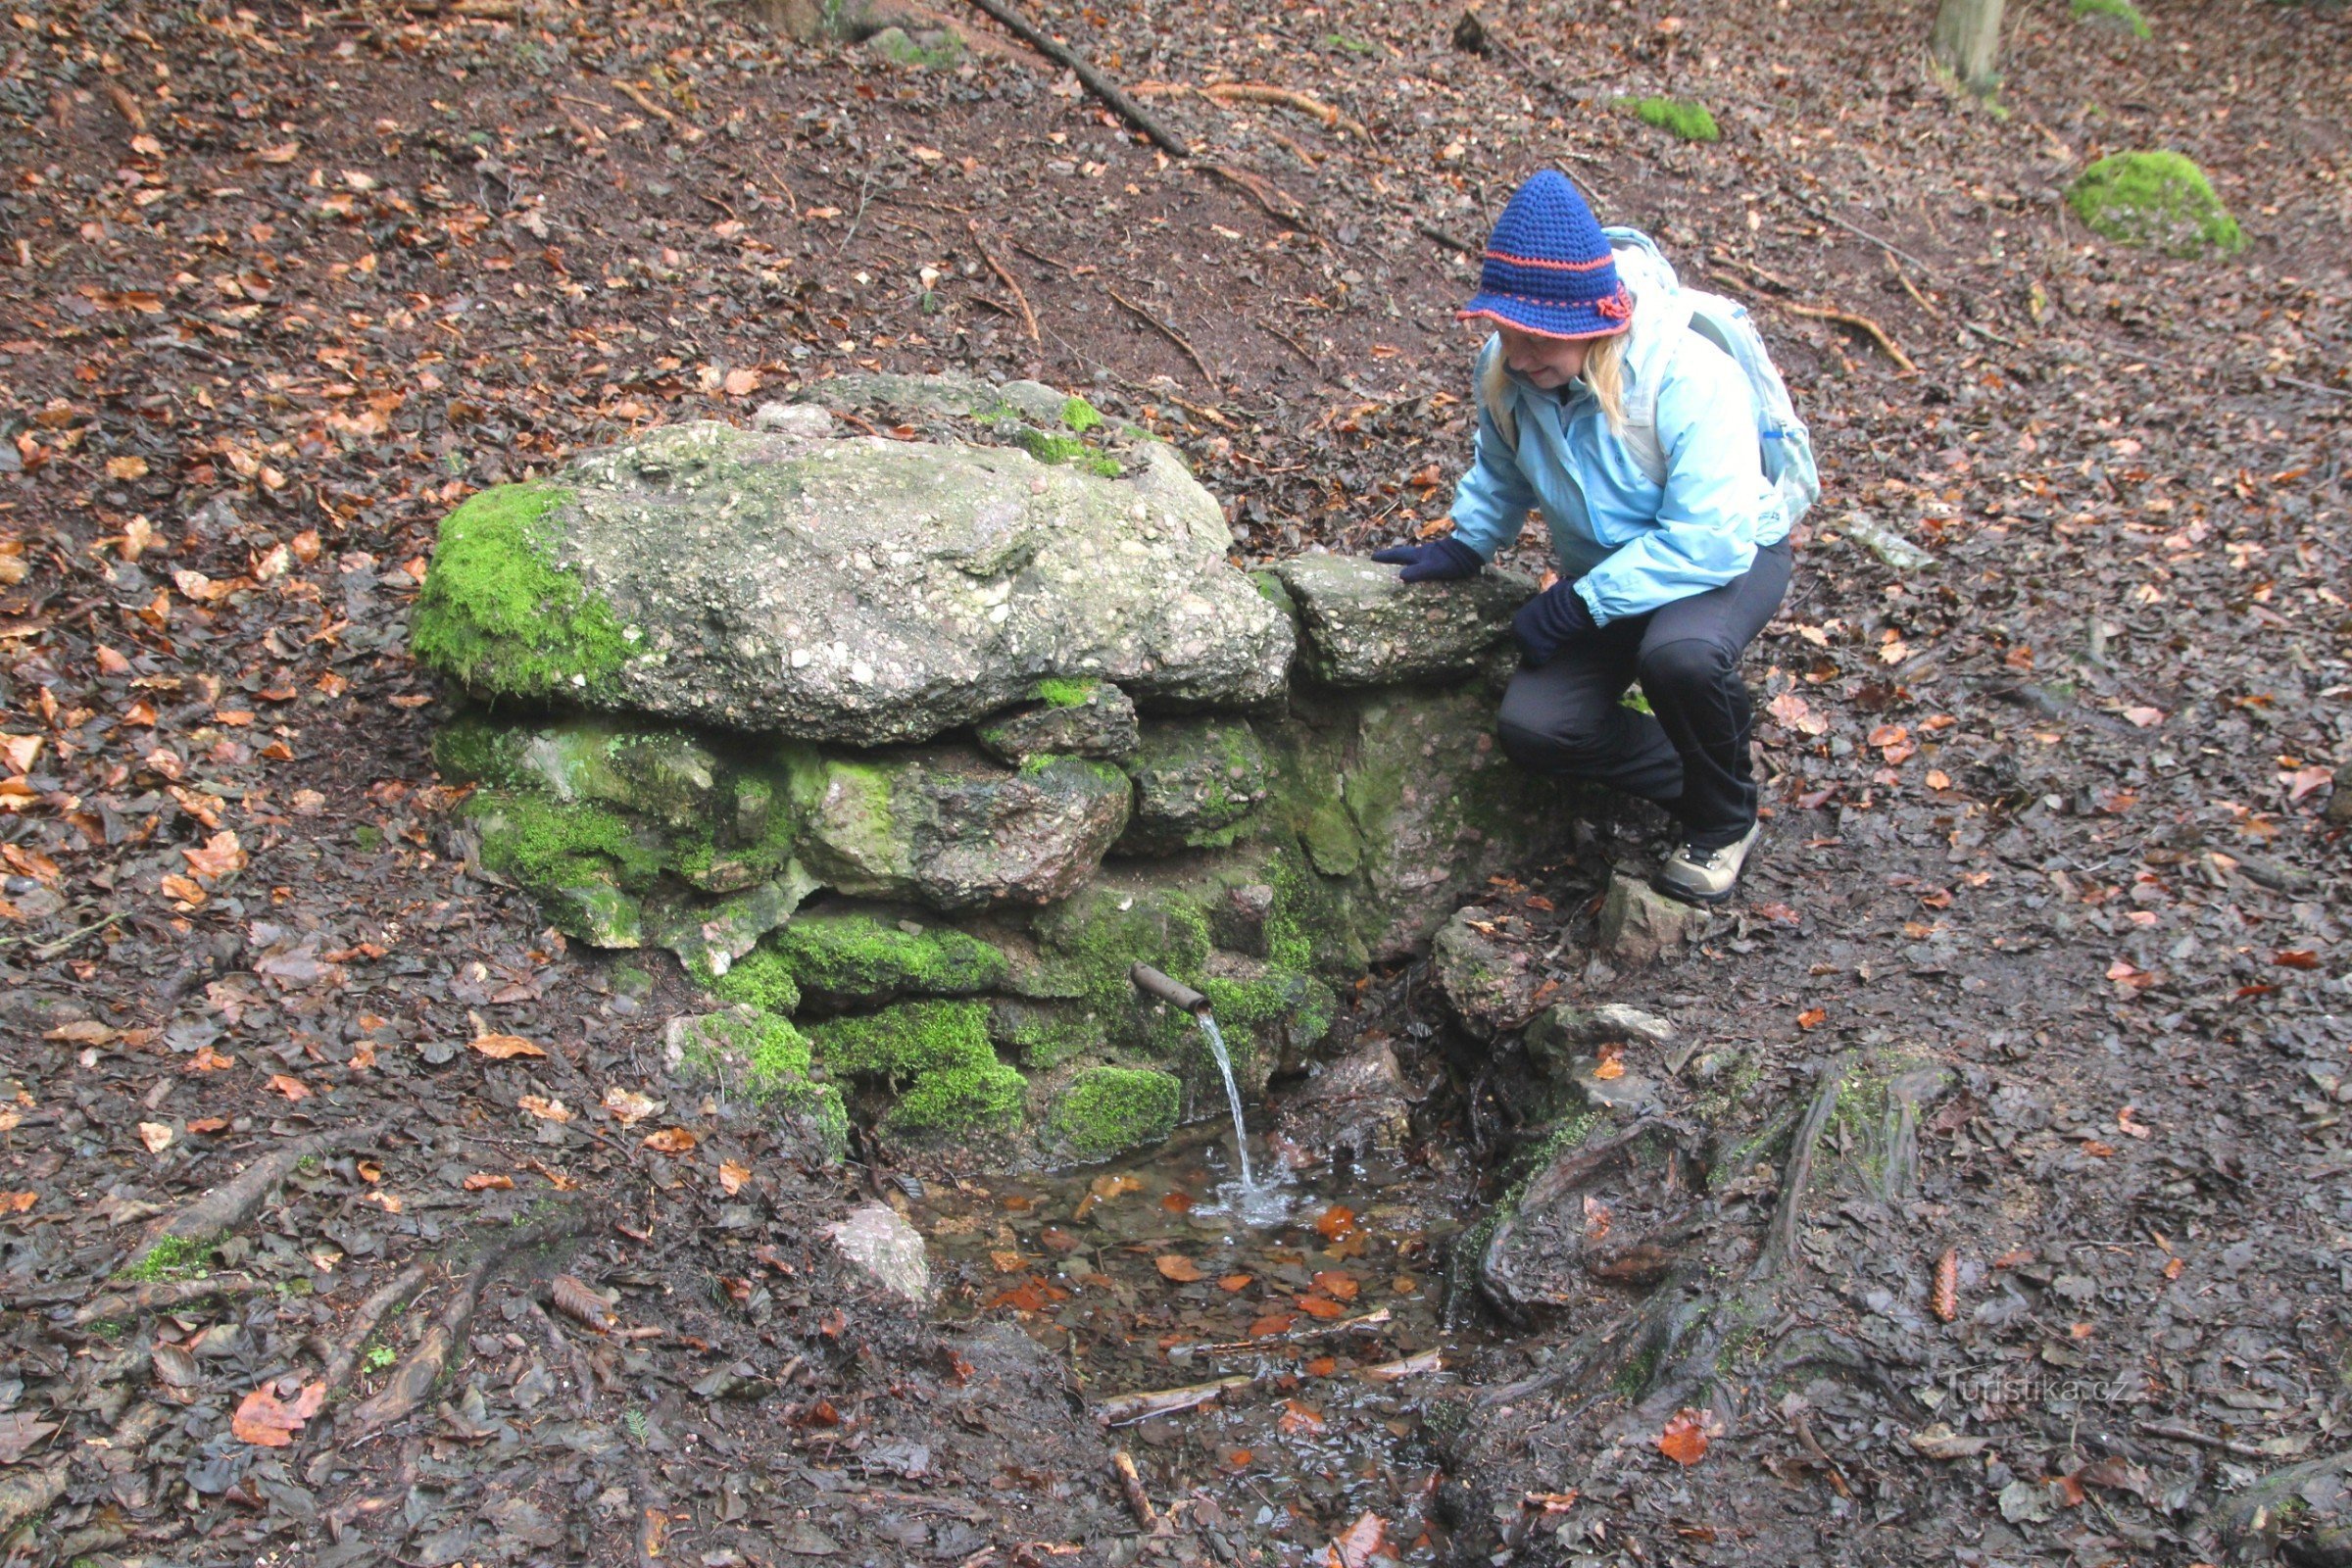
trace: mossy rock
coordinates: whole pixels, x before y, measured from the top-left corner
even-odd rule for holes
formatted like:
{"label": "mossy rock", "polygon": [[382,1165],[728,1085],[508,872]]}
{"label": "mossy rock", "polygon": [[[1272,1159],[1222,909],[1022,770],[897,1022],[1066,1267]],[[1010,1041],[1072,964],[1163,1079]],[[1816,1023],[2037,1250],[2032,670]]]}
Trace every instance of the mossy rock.
{"label": "mossy rock", "polygon": [[1049,1156],[1077,1160],[1098,1160],[1163,1142],[1176,1131],[1182,1103],[1182,1085],[1176,1077],[1163,1071],[1097,1065],[1078,1074],[1046,1114],[1040,1140]]}
{"label": "mossy rock", "polygon": [[1656,96],[1619,99],[1619,103],[1646,124],[1665,130],[1686,141],[1711,143],[1720,140],[1721,132],[1715,118],[1707,108],[1695,102]]}
{"label": "mossy rock", "polygon": [[1010,967],[1003,952],[955,927],[887,920],[867,913],[814,913],[795,919],[765,939],[762,947],[782,959],[804,1004],[828,1011],[871,1006],[906,996],[956,997],[988,992],[1005,983]]}
{"label": "mossy rock", "polygon": [[578,700],[595,695],[630,659],[636,639],[606,601],[553,555],[558,531],[546,519],[576,497],[572,490],[543,482],[494,487],[472,497],[444,520],[412,621],[412,650],[418,661],[474,691],[511,697]]}
{"label": "mossy rock", "polygon": [[896,1097],[879,1124],[892,1133],[951,1140],[1004,1131],[1019,1123],[1027,1087],[1021,1073],[998,1060],[988,1034],[988,1005],[977,1001],[905,1003],[870,1014],[838,1018],[813,1026],[810,1036],[817,1058],[836,1076],[854,1075],[878,1081]]}
{"label": "mossy rock", "polygon": [[672,1075],[688,1085],[710,1087],[723,1096],[743,1100],[767,1114],[790,1119],[808,1136],[815,1152],[826,1161],[838,1161],[847,1151],[848,1115],[838,1087],[815,1079],[809,1042],[790,1020],[753,1006],[737,1005],[720,1012],[672,1019],[664,1034],[664,1060]]}
{"label": "mossy rock", "polygon": [[2179,257],[2196,257],[2211,249],[2226,255],[2242,250],[2246,242],[2240,229],[2195,163],[2176,151],[2115,153],[2088,167],[2068,189],[2068,203],[2086,226],[2105,237],[2127,244],[2156,248]]}
{"label": "mossy rock", "polygon": [[478,836],[480,867],[529,893],[557,927],[605,948],[636,948],[645,942],[644,895],[660,883],[669,849],[657,831],[607,808],[581,804],[565,806],[538,794],[487,789],[467,799],[464,814]]}
{"label": "mossy rock", "polygon": [[992,1001],[989,1025],[991,1038],[1002,1049],[1014,1054],[1025,1072],[1045,1072],[1079,1057],[1100,1053],[1108,1044],[1101,1017],[1090,1009],[1065,1003],[1006,997]]}
{"label": "mossy rock", "polygon": [[928,40],[911,35],[898,25],[881,28],[866,39],[866,46],[875,53],[896,64],[912,68],[935,70],[951,70],[960,63],[964,55],[964,45],[954,31],[925,29]]}
{"label": "mossy rock", "polygon": [[1174,1053],[1191,1029],[1191,1020],[1169,1007],[1144,1003],[1128,978],[1133,964],[1143,961],[1194,986],[1203,977],[1210,950],[1207,915],[1200,900],[1189,892],[1169,887],[1124,888],[1099,883],[1039,913],[1032,927],[1050,964],[1067,976],[1112,1044],[1144,1047],[1162,1056]]}
{"label": "mossy rock", "polygon": [[1266,752],[1249,721],[1237,716],[1163,721],[1144,728],[1137,753],[1122,764],[1137,786],[1131,823],[1114,849],[1127,855],[1155,855],[1230,845],[1240,836],[1242,820],[1270,793],[1273,783]]}
{"label": "mossy rock", "polygon": [[2151,38],[2151,30],[2143,16],[2131,0],[2071,0],[2071,14],[2079,21],[2117,27],[2141,40]]}
{"label": "mossy rock", "polygon": [[1053,678],[1039,681],[1031,692],[1032,705],[990,718],[974,731],[981,747],[1004,763],[1017,767],[1039,758],[1054,755],[1116,760],[1133,755],[1139,744],[1139,726],[1133,703],[1118,687],[1106,681]]}
{"label": "mossy rock", "polygon": [[771,1013],[788,1015],[798,1011],[802,998],[790,960],[770,947],[760,946],[733,961],[723,972],[702,976],[709,988],[724,1001],[753,1006]]}

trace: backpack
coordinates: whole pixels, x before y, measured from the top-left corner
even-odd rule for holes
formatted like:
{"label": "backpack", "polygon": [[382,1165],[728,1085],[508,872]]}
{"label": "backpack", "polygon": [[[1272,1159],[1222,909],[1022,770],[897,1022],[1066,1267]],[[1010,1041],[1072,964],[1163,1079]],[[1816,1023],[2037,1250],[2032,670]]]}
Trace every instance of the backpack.
{"label": "backpack", "polygon": [[[1685,287],[1679,297],[1690,309],[1689,328],[1730,356],[1746,378],[1756,407],[1760,456],[1764,477],[1778,489],[1791,529],[1820,496],[1820,481],[1808,432],[1745,307],[1724,296]],[[1623,439],[1651,482],[1663,485],[1667,476],[1667,458],[1656,430],[1656,407],[1662,373],[1631,389],[1625,403]],[[1509,446],[1517,450],[1516,418],[1507,399],[1497,399],[1492,412]],[[1491,342],[1490,348],[1499,368],[1499,344]]]}

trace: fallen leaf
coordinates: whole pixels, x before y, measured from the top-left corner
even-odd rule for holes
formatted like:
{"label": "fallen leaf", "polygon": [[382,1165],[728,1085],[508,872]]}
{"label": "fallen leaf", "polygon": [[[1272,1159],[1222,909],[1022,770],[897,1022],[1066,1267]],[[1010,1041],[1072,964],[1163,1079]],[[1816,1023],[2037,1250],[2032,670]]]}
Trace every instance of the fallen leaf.
{"label": "fallen leaf", "polygon": [[1252,1321],[1248,1331],[1250,1338],[1267,1338],[1280,1335],[1289,1331],[1295,1321],[1295,1315],[1281,1312],[1269,1312]]}
{"label": "fallen leaf", "polygon": [[292,1403],[281,1402],[267,1384],[248,1393],[232,1416],[231,1431],[241,1441],[258,1446],[278,1447],[290,1446],[294,1433],[319,1410],[327,1391],[323,1381],[307,1384]]}
{"label": "fallen leaf", "polygon": [[1345,1308],[1337,1302],[1323,1297],[1311,1294],[1297,1298],[1297,1305],[1309,1315],[1322,1320],[1335,1319],[1345,1314]]}
{"label": "fallen leaf", "polygon": [[1285,1400],[1285,1412],[1278,1420],[1278,1429],[1286,1435],[1307,1432],[1319,1432],[1324,1430],[1326,1423],[1319,1413],[1295,1399]]}
{"label": "fallen leaf", "polygon": [[1333,1203],[1315,1222],[1314,1229],[1328,1240],[1337,1240],[1354,1228],[1355,1212],[1342,1204]]}
{"label": "fallen leaf", "polygon": [[608,1088],[602,1100],[603,1108],[625,1127],[655,1114],[663,1108],[663,1104],[637,1091],[627,1090],[615,1085]]}
{"label": "fallen leaf", "polygon": [[15,1464],[42,1438],[58,1429],[55,1423],[40,1420],[27,1411],[18,1410],[0,1414],[0,1465]]}
{"label": "fallen leaf", "polygon": [[1346,1531],[1332,1542],[1327,1551],[1326,1568],[1367,1568],[1373,1558],[1382,1548],[1385,1539],[1385,1524],[1379,1515],[1367,1510]]}
{"label": "fallen leaf", "polygon": [[1659,1449],[1668,1457],[1685,1466],[1695,1465],[1707,1451],[1709,1442],[1702,1413],[1688,1406],[1677,1411],[1666,1424],[1657,1441]]}
{"label": "fallen leaf", "polygon": [[194,875],[204,881],[211,881],[242,869],[248,862],[249,857],[241,848],[237,835],[232,831],[222,831],[213,835],[202,848],[183,849],[181,853]]}
{"label": "fallen leaf", "polygon": [[1203,1273],[1199,1264],[1184,1255],[1175,1253],[1164,1253],[1155,1258],[1155,1267],[1162,1277],[1177,1283],[1192,1283],[1204,1278]]}
{"label": "fallen leaf", "polygon": [[297,1102],[309,1098],[313,1092],[298,1079],[288,1074],[271,1074],[267,1083],[270,1088],[285,1097],[290,1102]]}
{"label": "fallen leaf", "polygon": [[32,1208],[39,1199],[36,1191],[0,1192],[0,1213],[23,1213]]}
{"label": "fallen leaf", "polygon": [[540,1119],[561,1123],[567,1123],[573,1115],[561,1100],[533,1095],[518,1096],[517,1106],[531,1115]]}
{"label": "fallen leaf", "polygon": [[1947,1461],[1974,1457],[1989,1445],[1989,1440],[1984,1437],[1956,1436],[1947,1425],[1938,1423],[1910,1434],[1909,1441],[1914,1449],[1929,1458]]}
{"label": "fallen leaf", "polygon": [[513,1177],[502,1173],[476,1172],[465,1177],[462,1184],[464,1190],[470,1192],[511,1190],[515,1186]]}
{"label": "fallen leaf", "polygon": [[1825,1008],[1813,1007],[1800,1012],[1796,1020],[1801,1030],[1811,1031],[1826,1021],[1827,1013]]}
{"label": "fallen leaf", "polygon": [[173,1129],[168,1124],[144,1121],[137,1124],[136,1131],[140,1140],[152,1154],[161,1154],[173,1143],[175,1136]]}
{"label": "fallen leaf", "polygon": [[545,1049],[523,1038],[509,1034],[489,1034],[478,1037],[469,1043],[469,1049],[492,1059],[505,1060],[520,1056],[543,1057],[547,1055]]}
{"label": "fallen leaf", "polygon": [[1359,1291],[1359,1282],[1350,1274],[1336,1269],[1314,1273],[1310,1282],[1313,1289],[1336,1300],[1345,1301],[1354,1300]]}
{"label": "fallen leaf", "polygon": [[104,1045],[116,1039],[118,1032],[111,1027],[93,1020],[79,1020],[61,1025],[44,1033],[44,1040],[81,1045]]}
{"label": "fallen leaf", "polygon": [[752,1176],[751,1167],[730,1159],[722,1159],[719,1168],[719,1178],[722,1189],[727,1196],[737,1195]]}
{"label": "fallen leaf", "polygon": [[612,1316],[604,1298],[575,1276],[562,1272],[550,1281],[550,1295],[553,1305],[560,1311],[583,1324],[601,1331],[611,1324]]}

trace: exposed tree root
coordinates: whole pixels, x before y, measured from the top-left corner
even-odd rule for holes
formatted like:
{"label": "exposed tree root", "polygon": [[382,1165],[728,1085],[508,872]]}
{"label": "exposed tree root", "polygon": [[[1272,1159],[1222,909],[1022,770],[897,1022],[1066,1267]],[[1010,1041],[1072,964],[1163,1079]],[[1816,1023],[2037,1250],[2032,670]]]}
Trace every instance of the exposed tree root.
{"label": "exposed tree root", "polygon": [[521,1252],[569,1240],[585,1228],[586,1216],[575,1213],[504,1239],[487,1250],[466,1275],[439,1315],[388,1378],[384,1388],[355,1408],[335,1436],[338,1442],[349,1443],[370,1435],[407,1416],[422,1405],[461,1346],[487,1284],[508,1262]]}
{"label": "exposed tree root", "polygon": [[366,1345],[385,1316],[412,1300],[423,1286],[431,1272],[427,1264],[412,1264],[363,1301],[326,1357],[323,1373],[327,1399],[331,1402],[352,1375]]}
{"label": "exposed tree root", "polygon": [[76,1328],[103,1321],[131,1318],[146,1312],[175,1308],[197,1300],[247,1296],[263,1288],[258,1281],[243,1275],[219,1274],[191,1280],[148,1282],[129,1290],[104,1294],[75,1308],[66,1322]]}
{"label": "exposed tree root", "polygon": [[2341,1568],[2352,1561],[2352,1448],[2332,1455],[2278,1470],[2232,1495],[2201,1521],[2201,1534],[2211,1534],[2220,1548],[2217,1554],[2227,1561],[2271,1561],[2276,1557],[2299,1568]]}
{"label": "exposed tree root", "polygon": [[244,1224],[305,1158],[367,1144],[383,1132],[386,1122],[377,1119],[320,1131],[279,1146],[252,1162],[236,1176],[151,1224],[117,1273],[135,1271],[165,1243],[205,1244]]}

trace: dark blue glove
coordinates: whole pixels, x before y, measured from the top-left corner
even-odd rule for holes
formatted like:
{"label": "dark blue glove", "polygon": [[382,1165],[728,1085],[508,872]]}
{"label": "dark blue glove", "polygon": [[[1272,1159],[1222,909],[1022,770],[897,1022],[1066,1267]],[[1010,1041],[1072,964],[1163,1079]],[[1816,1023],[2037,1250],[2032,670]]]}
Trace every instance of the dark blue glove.
{"label": "dark blue glove", "polygon": [[1513,631],[1528,668],[1538,668],[1552,660],[1567,643],[1599,630],[1598,626],[1572,582],[1564,578],[1523,605],[1514,616]]}
{"label": "dark blue glove", "polygon": [[1451,537],[1440,537],[1427,544],[1396,546],[1376,552],[1370,558],[1374,563],[1402,565],[1399,580],[1406,583],[1428,580],[1447,580],[1464,578],[1477,574],[1485,564],[1483,559],[1470,547]]}

